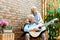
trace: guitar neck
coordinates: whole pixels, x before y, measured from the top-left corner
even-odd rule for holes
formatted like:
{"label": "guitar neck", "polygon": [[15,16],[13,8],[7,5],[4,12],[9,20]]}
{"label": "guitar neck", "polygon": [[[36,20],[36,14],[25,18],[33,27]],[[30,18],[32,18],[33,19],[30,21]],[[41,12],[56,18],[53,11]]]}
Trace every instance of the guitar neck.
{"label": "guitar neck", "polygon": [[49,23],[45,23],[46,26],[50,25],[52,22],[52,21],[47,22]]}
{"label": "guitar neck", "polygon": [[58,20],[58,18],[54,18],[56,19],[53,19],[47,23],[46,22],[46,26],[47,26],[53,23],[53,22]]}
{"label": "guitar neck", "polygon": [[39,24],[36,26],[33,27],[42,27],[46,26],[46,27],[51,24],[55,21],[59,19],[58,18],[54,18],[56,19],[53,19],[47,23],[43,23]]}
{"label": "guitar neck", "polygon": [[56,19],[53,19],[47,23],[42,24],[43,25],[41,26],[41,24],[40,24],[36,26],[39,27],[40,27],[46,26],[46,27],[51,24],[53,24],[53,22],[58,20],[58,18],[54,18]]}

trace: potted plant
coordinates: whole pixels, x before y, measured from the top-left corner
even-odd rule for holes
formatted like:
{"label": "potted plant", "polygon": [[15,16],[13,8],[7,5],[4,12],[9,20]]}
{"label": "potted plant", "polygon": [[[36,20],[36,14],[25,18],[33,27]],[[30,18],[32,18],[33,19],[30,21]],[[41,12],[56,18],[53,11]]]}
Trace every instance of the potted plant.
{"label": "potted plant", "polygon": [[4,33],[11,33],[12,31],[12,25],[11,27],[10,25],[5,28],[7,29],[4,29]]}
{"label": "potted plant", "polygon": [[0,20],[0,33],[4,33],[4,29],[8,26],[8,22],[4,20]]}

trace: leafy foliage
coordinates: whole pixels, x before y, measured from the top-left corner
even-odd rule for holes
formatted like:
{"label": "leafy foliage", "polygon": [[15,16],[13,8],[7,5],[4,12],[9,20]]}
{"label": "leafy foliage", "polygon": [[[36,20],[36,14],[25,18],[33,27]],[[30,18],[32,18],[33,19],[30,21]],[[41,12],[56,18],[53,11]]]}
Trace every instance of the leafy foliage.
{"label": "leafy foliage", "polygon": [[[52,2],[48,3],[46,10],[47,8],[47,14],[48,14],[45,19],[46,22],[48,22],[53,19],[56,18],[60,18],[60,8],[59,7],[55,7],[55,9],[53,3],[55,2]],[[54,40],[54,36],[55,37],[59,36],[59,32],[58,31],[60,28],[57,20],[56,22],[55,20],[54,24],[48,26],[47,28],[49,31],[49,40]]]}

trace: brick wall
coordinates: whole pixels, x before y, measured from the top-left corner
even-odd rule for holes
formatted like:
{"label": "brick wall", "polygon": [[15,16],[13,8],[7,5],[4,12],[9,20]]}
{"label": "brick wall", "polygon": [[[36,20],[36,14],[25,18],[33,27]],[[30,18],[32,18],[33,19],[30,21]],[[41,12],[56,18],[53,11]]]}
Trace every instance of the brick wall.
{"label": "brick wall", "polygon": [[26,15],[30,14],[31,13],[30,10],[31,6],[36,6],[39,12],[40,12],[41,8],[40,6],[41,2],[40,0],[0,0],[0,20],[7,20],[8,21],[10,25],[15,26],[19,26],[17,27],[23,26],[23,25],[26,21]]}

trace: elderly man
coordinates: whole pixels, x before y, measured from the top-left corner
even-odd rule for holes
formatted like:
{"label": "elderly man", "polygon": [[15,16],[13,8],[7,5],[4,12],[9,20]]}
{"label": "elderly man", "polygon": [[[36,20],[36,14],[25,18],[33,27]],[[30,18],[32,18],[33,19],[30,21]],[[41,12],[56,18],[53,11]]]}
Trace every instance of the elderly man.
{"label": "elderly man", "polygon": [[24,32],[28,32],[32,30],[35,30],[36,32],[37,28],[31,29],[28,28],[38,25],[34,22],[34,16],[32,14],[28,16],[29,23],[26,25],[25,24],[24,31]]}
{"label": "elderly man", "polygon": [[[24,30],[24,32],[28,32],[27,33],[32,30],[37,31],[39,29],[37,28],[30,29],[30,28],[38,25],[34,20],[34,16],[31,14],[32,15],[28,15],[28,17],[29,23],[25,25]],[[26,34],[26,39],[29,40],[30,38],[29,34]],[[41,35],[43,36],[43,40],[45,40],[45,35]]]}
{"label": "elderly man", "polygon": [[31,29],[30,28],[37,25],[34,21],[34,17],[31,13],[31,15],[27,15],[29,16],[27,17],[29,21],[29,23],[25,25],[24,30],[24,32],[27,32],[26,36],[26,40],[29,40],[30,38],[29,34],[27,33],[32,30],[33,30],[37,31],[35,30],[39,30],[37,28]]}

